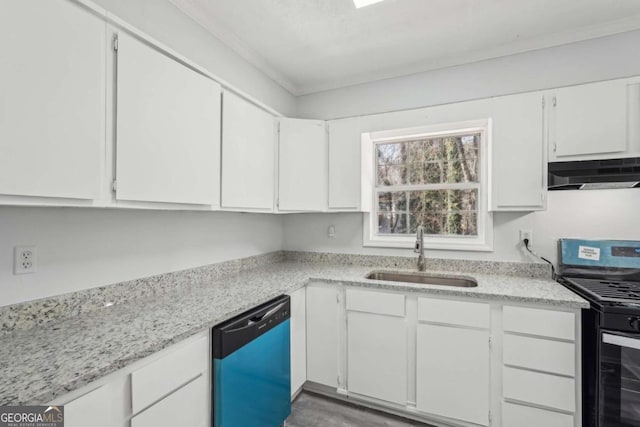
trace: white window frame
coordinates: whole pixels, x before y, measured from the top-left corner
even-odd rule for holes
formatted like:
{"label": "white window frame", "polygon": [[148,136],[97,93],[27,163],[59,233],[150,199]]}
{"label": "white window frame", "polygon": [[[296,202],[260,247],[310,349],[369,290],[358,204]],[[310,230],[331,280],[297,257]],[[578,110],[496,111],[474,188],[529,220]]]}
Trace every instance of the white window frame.
{"label": "white window frame", "polygon": [[[477,219],[478,223],[478,234],[474,236],[443,236],[425,235],[424,248],[429,249],[470,251],[493,251],[493,219],[492,214],[489,210],[488,199],[489,188],[488,171],[491,135],[491,119],[448,123],[429,126],[366,133],[362,133],[362,144],[363,196],[362,205],[365,210],[363,224],[363,246],[371,247],[412,248],[415,243],[415,235],[377,235],[376,204],[376,166],[375,145],[392,142],[463,134],[481,133],[479,150],[480,154],[479,164],[478,203]],[[438,184],[438,188],[469,188],[475,185],[461,184]]]}

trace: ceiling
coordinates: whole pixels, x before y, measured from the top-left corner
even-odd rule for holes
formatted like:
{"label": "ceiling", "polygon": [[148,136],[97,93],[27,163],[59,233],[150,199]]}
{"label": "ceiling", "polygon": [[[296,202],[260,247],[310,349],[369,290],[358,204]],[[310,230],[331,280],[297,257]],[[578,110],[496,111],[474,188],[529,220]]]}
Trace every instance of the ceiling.
{"label": "ceiling", "polygon": [[355,8],[352,0],[170,0],[175,5],[296,96],[350,85],[399,76],[598,37],[640,28],[640,0],[388,0],[360,9]]}

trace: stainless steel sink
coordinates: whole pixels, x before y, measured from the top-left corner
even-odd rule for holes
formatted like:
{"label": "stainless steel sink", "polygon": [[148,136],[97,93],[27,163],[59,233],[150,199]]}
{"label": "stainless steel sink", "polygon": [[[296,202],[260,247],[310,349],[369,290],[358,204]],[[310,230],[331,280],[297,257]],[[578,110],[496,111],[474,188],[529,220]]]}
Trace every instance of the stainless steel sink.
{"label": "stainless steel sink", "polygon": [[378,280],[424,284],[460,287],[477,287],[477,283],[475,280],[471,279],[456,277],[435,276],[419,273],[407,273],[395,272],[375,271],[370,273],[366,277],[367,279]]}

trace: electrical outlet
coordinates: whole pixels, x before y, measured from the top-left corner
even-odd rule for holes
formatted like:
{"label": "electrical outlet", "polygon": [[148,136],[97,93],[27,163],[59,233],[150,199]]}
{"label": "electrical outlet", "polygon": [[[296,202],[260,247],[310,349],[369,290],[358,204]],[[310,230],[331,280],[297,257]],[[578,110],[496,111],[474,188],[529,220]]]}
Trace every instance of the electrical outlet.
{"label": "electrical outlet", "polygon": [[532,231],[530,230],[520,230],[520,242],[522,242],[526,239],[528,239],[530,246],[533,242],[532,241]]}
{"label": "electrical outlet", "polygon": [[334,225],[330,225],[328,229],[328,237],[331,238],[335,238],[336,232],[335,226]]}
{"label": "electrical outlet", "polygon": [[18,246],[14,248],[14,274],[28,274],[36,272],[37,258],[36,246]]}

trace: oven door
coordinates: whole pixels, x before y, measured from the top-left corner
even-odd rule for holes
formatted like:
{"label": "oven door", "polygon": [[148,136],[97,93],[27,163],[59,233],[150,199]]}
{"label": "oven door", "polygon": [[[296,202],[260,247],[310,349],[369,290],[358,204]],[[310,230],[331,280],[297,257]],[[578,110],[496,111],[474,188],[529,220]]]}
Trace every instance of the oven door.
{"label": "oven door", "polygon": [[599,427],[640,427],[640,334],[632,334],[603,330],[601,334],[599,377],[600,384],[599,403]]}

